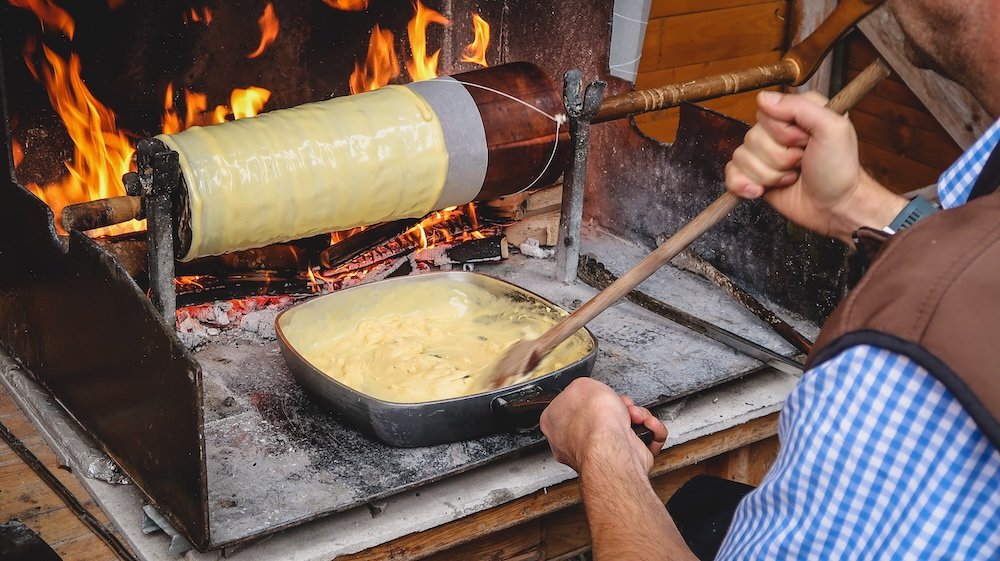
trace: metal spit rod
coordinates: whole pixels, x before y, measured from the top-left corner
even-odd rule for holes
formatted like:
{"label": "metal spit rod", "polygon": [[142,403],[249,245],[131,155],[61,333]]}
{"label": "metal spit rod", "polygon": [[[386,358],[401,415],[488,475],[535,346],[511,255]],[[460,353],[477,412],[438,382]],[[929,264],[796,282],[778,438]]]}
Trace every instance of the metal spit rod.
{"label": "metal spit rod", "polygon": [[[634,91],[600,100],[605,84],[597,81],[590,83],[581,104],[582,79],[577,69],[566,73],[564,95],[574,152],[573,163],[565,176],[562,208],[560,218],[560,234],[557,249],[557,279],[568,284],[576,280],[580,248],[579,244],[590,125],[648,112],[674,107],[684,102],[700,101],[777,85],[800,85],[810,78],[834,44],[862,19],[878,7],[885,0],[842,0],[824,22],[805,39],[788,50],[782,60],[776,63],[645,90]],[[589,95],[595,96],[588,105]]]}

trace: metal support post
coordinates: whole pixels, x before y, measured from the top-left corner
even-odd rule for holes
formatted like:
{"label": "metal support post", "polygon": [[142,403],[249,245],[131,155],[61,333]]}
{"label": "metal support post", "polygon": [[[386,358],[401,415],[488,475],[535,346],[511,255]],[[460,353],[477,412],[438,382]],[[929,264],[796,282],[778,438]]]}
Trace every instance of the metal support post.
{"label": "metal support post", "polygon": [[565,283],[576,282],[579,258],[587,161],[589,147],[589,130],[592,119],[601,107],[606,83],[602,81],[591,82],[581,98],[583,88],[582,75],[579,70],[569,70],[564,77],[564,102],[569,120],[569,127],[573,150],[573,160],[571,166],[565,172],[561,207],[559,236],[557,246],[557,278]]}
{"label": "metal support post", "polygon": [[147,222],[148,260],[148,271],[151,302],[170,329],[174,328],[176,307],[173,221],[172,210],[173,195],[180,177],[178,154],[156,140],[148,140],[140,144],[138,151],[139,177],[142,185]]}

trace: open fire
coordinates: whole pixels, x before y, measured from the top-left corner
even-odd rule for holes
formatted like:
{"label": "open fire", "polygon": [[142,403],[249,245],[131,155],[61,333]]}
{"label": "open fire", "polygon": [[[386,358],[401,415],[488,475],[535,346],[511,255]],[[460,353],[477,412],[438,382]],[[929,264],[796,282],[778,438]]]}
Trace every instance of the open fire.
{"label": "open fire", "polygon": [[[23,50],[25,63],[35,78],[44,86],[52,106],[71,137],[74,149],[65,176],[45,184],[31,183],[25,186],[52,208],[58,232],[65,235],[59,218],[65,205],[126,194],[121,176],[135,169],[133,157],[139,136],[119,127],[115,112],[96,97],[84,82],[80,58],[71,50],[76,25],[71,15],[50,0],[8,0],[11,5],[32,11],[43,27],[39,39],[28,39]],[[309,258],[292,260],[298,264],[296,271],[261,270],[240,276],[242,284],[258,285],[263,292],[277,280],[291,292],[305,290],[315,292],[334,290],[410,270],[469,262],[490,257],[462,254],[461,261],[447,255],[451,249],[470,241],[497,237],[502,233],[500,226],[480,224],[473,204],[436,211],[422,219],[329,234],[330,248],[312,252]],[[441,50],[427,48],[427,29],[432,25],[451,26],[451,19],[415,0],[413,15],[406,27],[405,43],[399,44],[394,33],[375,24],[370,32],[367,53],[357,60],[348,79],[351,93],[370,91],[389,84],[436,78]],[[233,88],[228,104],[211,103],[209,95],[189,88],[177,88],[171,81],[162,92],[161,132],[171,134],[193,126],[204,126],[254,116],[264,110],[273,92],[258,86]],[[281,37],[281,21],[273,3],[268,2],[257,20],[260,32],[257,47],[246,55],[247,60],[263,56]],[[491,26],[475,12],[470,17],[474,39],[463,47],[461,61],[485,67]],[[229,276],[222,270],[217,274],[184,275],[176,278],[177,293],[192,295],[226,282]],[[186,26],[210,26],[220,17],[206,6],[190,6],[178,15]],[[136,221],[86,232],[92,237],[115,236],[144,229],[144,222]],[[332,8],[345,11],[367,11],[368,0],[323,0]],[[367,250],[346,255],[338,246],[347,240],[368,244]],[[32,155],[31,149],[14,141],[15,168]],[[69,44],[69,55],[60,55]],[[298,251],[290,243],[287,251]],[[499,254],[499,245],[490,252]]]}

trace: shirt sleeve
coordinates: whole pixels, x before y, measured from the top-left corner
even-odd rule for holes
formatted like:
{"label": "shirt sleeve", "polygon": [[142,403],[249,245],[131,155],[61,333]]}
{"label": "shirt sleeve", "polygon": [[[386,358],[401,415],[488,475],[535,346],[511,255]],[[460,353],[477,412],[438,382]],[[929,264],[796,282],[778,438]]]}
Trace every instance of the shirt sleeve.
{"label": "shirt sleeve", "polygon": [[938,188],[939,199],[943,208],[950,208],[964,204],[967,200],[975,183],[983,169],[990,154],[1000,141],[1000,120],[998,120],[953,164],[939,177]]}
{"label": "shirt sleeve", "polygon": [[777,461],[760,486],[741,502],[717,559],[725,561],[764,559],[1000,559],[1000,454],[980,431],[952,394],[935,378],[907,357],[869,346],[857,346],[810,370],[784,405],[779,426],[780,448]]}

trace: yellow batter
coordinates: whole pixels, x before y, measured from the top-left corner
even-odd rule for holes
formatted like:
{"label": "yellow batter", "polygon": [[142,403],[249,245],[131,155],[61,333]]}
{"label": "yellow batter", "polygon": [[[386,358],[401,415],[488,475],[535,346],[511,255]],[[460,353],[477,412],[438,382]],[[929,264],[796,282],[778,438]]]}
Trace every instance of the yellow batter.
{"label": "yellow batter", "polygon": [[[447,278],[437,278],[432,281],[377,284],[355,288],[331,297],[317,299],[284,313],[280,321],[283,335],[303,357],[327,375],[356,390],[381,400],[402,403],[415,403],[458,397],[483,391],[494,364],[509,346],[518,340],[537,338],[566,313],[538,303],[501,298],[481,287]],[[592,349],[590,336],[582,330],[551,352],[535,370],[513,384],[544,375],[584,357]]]}
{"label": "yellow batter", "polygon": [[187,185],[190,214],[191,247],[182,260],[255,247],[405,217],[419,217],[433,210],[444,186],[448,168],[448,156],[440,120],[423,97],[406,87],[390,86],[371,92],[308,104],[209,127],[193,127],[175,135],[157,136],[170,148],[179,153],[180,166]]}

